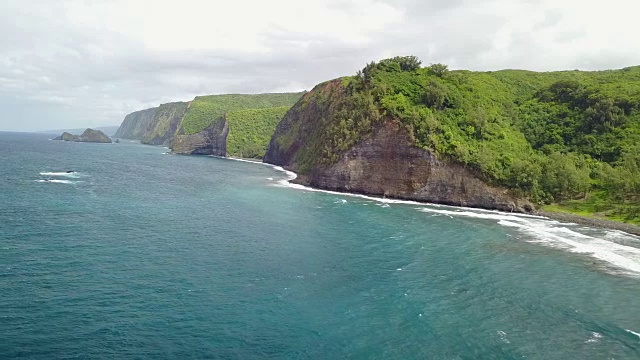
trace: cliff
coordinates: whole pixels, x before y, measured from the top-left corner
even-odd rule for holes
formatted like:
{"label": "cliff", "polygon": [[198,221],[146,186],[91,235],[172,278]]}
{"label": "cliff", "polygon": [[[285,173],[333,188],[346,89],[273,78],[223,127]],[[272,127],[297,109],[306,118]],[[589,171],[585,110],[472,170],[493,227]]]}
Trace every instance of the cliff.
{"label": "cliff", "polygon": [[105,134],[101,131],[87,128],[82,135],[75,135],[65,132],[61,135],[51,140],[57,140],[77,142],[107,143],[112,143],[112,140]]}
{"label": "cliff", "polygon": [[127,115],[118,129],[115,134],[116,138],[130,139],[135,140],[141,140],[147,132],[153,121],[154,116],[158,108],[153,108],[137,111]]}
{"label": "cliff", "polygon": [[[181,122],[178,131],[172,141],[170,147],[173,152],[181,154],[258,157],[262,158],[271,133],[288,108],[292,106],[300,97],[302,93],[273,93],[271,94],[234,94],[199,96],[192,101]],[[227,136],[230,136],[231,150],[227,149]]]}
{"label": "cliff", "polygon": [[567,71],[540,73],[516,70],[490,72],[452,71],[440,63],[423,68],[417,58],[411,56],[387,59],[369,64],[354,76],[328,81],[317,86],[292,107],[278,126],[269,144],[264,161],[283,166],[299,174],[298,182],[326,189],[355,192],[437,203],[526,212],[536,206],[553,203],[570,210],[604,214],[611,219],[634,222],[640,219],[640,114],[640,67],[595,72]]}
{"label": "cliff", "polygon": [[192,155],[205,155],[226,156],[226,141],[229,130],[228,123],[225,118],[222,118],[211,124],[202,131],[191,135],[176,135],[173,139],[171,146],[172,152],[177,154]]}
{"label": "cliff", "polygon": [[190,103],[186,102],[175,102],[160,105],[157,109],[149,126],[140,139],[143,144],[168,146],[178,131],[182,120],[189,107]]}
{"label": "cliff", "polygon": [[[474,172],[457,162],[440,158],[432,152],[414,146],[410,135],[400,121],[390,119],[378,121],[360,140],[329,163],[323,162],[319,157],[323,154],[312,137],[326,132],[319,129],[318,124],[330,125],[330,111],[339,109],[339,101],[327,102],[326,92],[343,95],[339,80],[320,85],[290,111],[278,127],[268,147],[264,161],[300,173],[295,182],[314,187],[329,190],[373,195],[433,203],[508,211],[529,212],[534,209],[529,202],[517,199],[508,190],[491,186],[482,181]],[[322,139],[329,144],[332,139]]]}
{"label": "cliff", "polygon": [[[190,102],[178,102],[163,104],[156,108],[144,110],[127,115],[118,131],[118,136],[139,140],[144,144],[169,146],[174,153],[182,154],[232,156],[262,158],[271,135],[284,114],[304,93],[269,93],[267,94],[234,94],[199,96]],[[227,149],[227,136],[230,136],[231,149]]]}

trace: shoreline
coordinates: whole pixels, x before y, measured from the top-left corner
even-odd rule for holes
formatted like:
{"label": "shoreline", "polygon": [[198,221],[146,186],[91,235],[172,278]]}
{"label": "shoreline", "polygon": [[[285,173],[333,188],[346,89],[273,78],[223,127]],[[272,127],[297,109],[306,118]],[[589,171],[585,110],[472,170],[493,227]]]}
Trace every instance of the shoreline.
{"label": "shoreline", "polygon": [[415,200],[388,198],[382,198],[372,194],[348,193],[350,192],[335,191],[312,187],[295,181],[299,177],[296,173],[279,166],[268,163],[239,158],[227,157],[219,157],[222,158],[237,161],[254,163],[266,165],[271,167],[278,171],[284,172],[288,175],[288,179],[284,180],[291,185],[303,187],[309,190],[359,197],[367,197],[373,200],[385,200],[389,202],[398,202],[411,203],[429,206],[449,206],[460,209],[470,209],[516,215],[527,216],[542,217],[562,222],[579,224],[597,228],[603,228],[627,233],[636,236],[640,236],[640,226],[608,220],[561,212],[537,211],[530,213],[511,213],[493,209],[473,208],[461,206],[423,202]]}
{"label": "shoreline", "polygon": [[554,220],[579,224],[592,227],[603,228],[625,232],[636,236],[640,236],[640,226],[636,225],[613,221],[612,220],[602,219],[573,214],[570,213],[558,212],[538,211],[537,214]]}

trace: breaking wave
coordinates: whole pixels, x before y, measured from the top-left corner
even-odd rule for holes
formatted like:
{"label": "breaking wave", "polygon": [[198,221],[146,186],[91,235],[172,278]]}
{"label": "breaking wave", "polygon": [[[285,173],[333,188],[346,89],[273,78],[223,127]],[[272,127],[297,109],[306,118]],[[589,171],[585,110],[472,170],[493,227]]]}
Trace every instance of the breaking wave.
{"label": "breaking wave", "polygon": [[[630,245],[635,244],[640,244],[640,238],[622,232],[600,229],[580,227],[575,224],[563,223],[543,217],[534,217],[517,214],[499,213],[491,214],[473,211],[460,211],[426,208],[420,208],[422,212],[481,219],[494,220],[500,225],[516,229],[524,235],[523,240],[542,244],[548,246],[563,249],[568,251],[587,255],[604,262],[618,269],[627,274],[640,275],[640,248]],[[624,243],[620,240],[624,238]]]}
{"label": "breaking wave", "polygon": [[43,176],[61,177],[76,178],[80,177],[80,173],[74,172],[40,172],[39,174]]}
{"label": "breaking wave", "polygon": [[636,336],[639,338],[640,338],[640,333],[635,332],[627,329],[624,330],[627,331],[627,332]]}
{"label": "breaking wave", "polygon": [[[414,201],[392,199],[356,194],[317,189],[290,182],[296,178],[297,174],[282,167],[264,163],[259,164],[270,166],[277,171],[284,172],[287,178],[275,182],[275,186],[285,187],[312,192],[318,192],[360,198],[386,204],[403,204],[420,206],[417,210],[434,215],[443,215],[451,218],[462,217],[491,220],[503,226],[515,229],[523,235],[522,240],[537,243],[575,253],[586,255],[608,264],[612,272],[635,276],[640,276],[640,237],[619,231],[586,227],[581,227],[576,224],[564,223],[541,216],[526,214],[505,213],[500,211],[422,203]],[[242,159],[231,159],[236,161],[255,162]]]}
{"label": "breaking wave", "polygon": [[69,184],[75,184],[76,182],[70,180],[56,179],[48,179],[44,180],[36,180],[36,182],[43,183],[52,183]]}

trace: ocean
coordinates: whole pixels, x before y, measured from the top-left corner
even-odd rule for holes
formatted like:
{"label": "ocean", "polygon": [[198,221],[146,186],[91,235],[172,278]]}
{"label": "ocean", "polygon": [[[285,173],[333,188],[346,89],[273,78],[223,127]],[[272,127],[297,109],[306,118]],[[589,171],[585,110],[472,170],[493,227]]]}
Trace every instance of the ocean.
{"label": "ocean", "polygon": [[0,133],[0,359],[449,359],[640,359],[640,238],[614,231],[561,223],[543,218],[324,192],[286,183],[293,175],[268,165],[219,158],[169,155],[166,148],[129,143],[103,144],[57,142],[42,134]]}

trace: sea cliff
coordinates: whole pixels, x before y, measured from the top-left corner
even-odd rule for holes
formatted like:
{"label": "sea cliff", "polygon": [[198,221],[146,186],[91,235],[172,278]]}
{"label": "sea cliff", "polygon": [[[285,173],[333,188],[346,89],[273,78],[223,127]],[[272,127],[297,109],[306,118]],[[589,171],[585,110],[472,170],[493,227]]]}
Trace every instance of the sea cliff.
{"label": "sea cliff", "polygon": [[[640,67],[595,72],[581,71],[535,72],[520,70],[477,72],[450,69],[441,63],[424,67],[415,56],[386,59],[368,64],[354,75],[321,83],[308,93],[200,96],[188,103],[168,106],[162,121],[157,114],[163,113],[159,107],[141,140],[146,143],[168,145],[174,153],[262,158],[265,162],[280,165],[299,174],[298,182],[320,188],[446,204],[531,213],[537,207],[565,209],[579,213],[597,214],[612,220],[640,223],[640,110]],[[143,116],[131,116],[140,123]]]}
{"label": "sea cliff", "polygon": [[157,109],[150,124],[147,127],[146,131],[142,133],[140,139],[143,144],[169,146],[172,140],[178,131],[182,120],[186,112],[189,107],[190,103],[186,102],[174,102],[160,105]]}
{"label": "sea cliff", "polygon": [[[532,204],[523,199],[519,199],[506,189],[488,185],[464,165],[452,160],[439,157],[432,152],[414,146],[410,135],[400,121],[393,119],[378,120],[360,140],[341,152],[338,157],[327,163],[320,160],[322,150],[317,149],[320,143],[329,143],[333,140],[323,138],[323,126],[331,126],[331,113],[340,102],[338,98],[345,95],[341,88],[341,80],[334,80],[318,86],[290,110],[278,127],[269,144],[264,161],[298,173],[298,177],[294,181],[301,184],[327,190],[366,194],[432,203],[521,212],[530,212],[534,210]],[[325,101],[333,97],[335,101]]]}
{"label": "sea cliff", "polygon": [[[118,132],[119,137],[139,140],[144,144],[169,146],[173,153],[189,155],[206,155],[252,157],[262,159],[271,135],[287,110],[301,97],[303,93],[272,93],[270,94],[234,94],[199,96],[189,102],[178,102],[163,104],[158,107],[132,113],[126,116]],[[229,135],[231,148],[227,148],[227,139]]]}
{"label": "sea cliff", "polygon": [[124,119],[121,125],[116,132],[115,137],[119,138],[135,140],[141,140],[148,130],[153,121],[154,116],[158,108],[153,108],[137,111],[127,115]]}
{"label": "sea cliff", "polygon": [[631,67],[618,70],[538,72],[511,70],[489,72],[453,71],[441,63],[423,67],[415,56],[389,58],[368,64],[355,75],[321,83],[303,97],[285,116],[277,128],[266,152],[265,161],[282,166],[299,174],[298,182],[325,189],[356,192],[438,203],[513,211],[530,212],[537,207],[557,209],[633,223],[640,223],[640,117],[640,67]]}

